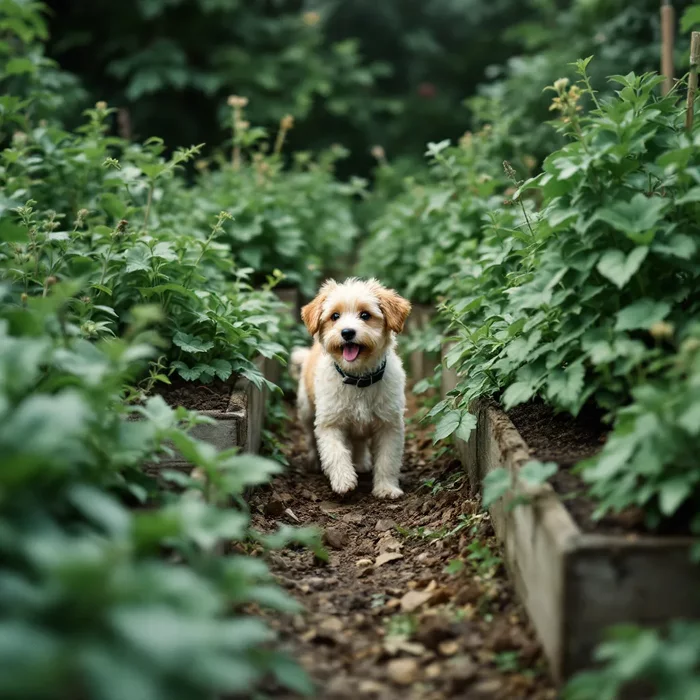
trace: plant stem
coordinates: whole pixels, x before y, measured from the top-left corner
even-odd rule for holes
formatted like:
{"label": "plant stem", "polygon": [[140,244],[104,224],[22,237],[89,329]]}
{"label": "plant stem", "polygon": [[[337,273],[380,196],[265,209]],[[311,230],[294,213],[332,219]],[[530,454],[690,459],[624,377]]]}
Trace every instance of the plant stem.
{"label": "plant stem", "polygon": [[690,59],[689,61],[690,67],[688,83],[686,123],[685,122],[686,129],[690,132],[693,126],[694,112],[694,104],[698,83],[698,65],[700,62],[700,32],[693,32],[691,39]]}
{"label": "plant stem", "polygon": [[153,194],[155,185],[155,181],[151,181],[148,194],[145,212],[144,215],[143,227],[144,231],[147,227],[152,203]]}

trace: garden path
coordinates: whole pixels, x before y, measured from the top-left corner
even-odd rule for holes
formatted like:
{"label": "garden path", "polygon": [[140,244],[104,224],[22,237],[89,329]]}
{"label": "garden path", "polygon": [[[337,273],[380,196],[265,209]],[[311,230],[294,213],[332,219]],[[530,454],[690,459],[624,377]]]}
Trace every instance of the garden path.
{"label": "garden path", "polygon": [[[328,563],[318,562],[310,551],[289,549],[270,555],[270,567],[281,584],[305,606],[303,614],[271,617],[270,622],[278,631],[284,646],[301,662],[317,685],[319,699],[376,698],[380,700],[427,700],[457,697],[478,700],[543,700],[556,697],[538,644],[504,571],[497,543],[488,518],[468,491],[460,465],[450,448],[439,450],[432,445],[428,429],[413,419],[408,421],[402,485],[407,495],[395,502],[378,501],[371,496],[371,479],[362,475],[358,489],[346,498],[335,497],[322,474],[308,472],[302,431],[294,418],[288,422],[283,440],[290,467],[267,488],[256,493],[251,502],[255,527],[271,532],[279,522],[322,527],[329,556]],[[415,399],[409,396],[410,413],[416,415]]]}

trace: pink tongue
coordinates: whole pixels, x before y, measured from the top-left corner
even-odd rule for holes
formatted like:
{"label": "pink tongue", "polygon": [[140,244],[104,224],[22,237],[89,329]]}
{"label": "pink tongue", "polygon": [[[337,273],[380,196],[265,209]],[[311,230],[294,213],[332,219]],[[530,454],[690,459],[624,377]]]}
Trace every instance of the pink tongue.
{"label": "pink tongue", "polygon": [[345,361],[349,362],[353,362],[357,357],[360,351],[360,347],[355,344],[350,344],[343,346],[343,357]]}

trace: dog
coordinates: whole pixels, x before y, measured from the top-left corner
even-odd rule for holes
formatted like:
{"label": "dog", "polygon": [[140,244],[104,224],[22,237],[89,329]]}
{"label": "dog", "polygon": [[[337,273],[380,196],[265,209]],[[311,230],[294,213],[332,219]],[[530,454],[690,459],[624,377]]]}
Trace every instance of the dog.
{"label": "dog", "polygon": [[375,278],[366,281],[350,278],[341,284],[332,279],[325,282],[314,299],[301,310],[302,319],[314,342],[312,348],[297,348],[292,352],[291,365],[297,367],[299,382],[297,399],[299,415],[307,437],[310,463],[320,465],[335,493],[341,495],[352,491],[358,484],[357,473],[373,471],[373,496],[394,499],[404,494],[398,484],[404,447],[405,373],[396,349],[395,335],[401,333],[412,306],[395,291],[382,286]]}

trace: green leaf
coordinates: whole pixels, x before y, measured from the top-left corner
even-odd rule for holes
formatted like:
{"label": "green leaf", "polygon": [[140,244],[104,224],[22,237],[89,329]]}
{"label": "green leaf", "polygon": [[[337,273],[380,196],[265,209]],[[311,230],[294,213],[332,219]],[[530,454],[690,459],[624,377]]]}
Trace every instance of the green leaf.
{"label": "green leaf", "polygon": [[215,359],[210,364],[213,368],[217,377],[223,381],[228,380],[231,376],[233,371],[231,363],[225,360],[221,359]]}
{"label": "green leaf", "polygon": [[179,331],[173,336],[173,343],[186,352],[195,353],[207,352],[214,347],[214,343],[211,341],[205,341],[193,335]]}
{"label": "green leaf", "polygon": [[187,381],[194,381],[200,378],[201,372],[196,366],[193,368],[188,367],[186,364],[180,361],[175,361],[170,365],[176,369],[179,375],[180,376]]}
{"label": "green leaf", "polygon": [[643,329],[648,329],[654,324],[664,319],[670,311],[670,305],[666,302],[658,302],[648,298],[644,298],[620,310],[616,315],[615,331],[625,331]]}
{"label": "green leaf", "polygon": [[455,575],[459,573],[464,570],[465,566],[464,560],[457,559],[453,559],[445,566],[443,570],[445,574],[451,575]]}
{"label": "green leaf", "polygon": [[466,442],[469,440],[471,433],[477,426],[477,418],[472,414],[464,412],[461,419],[460,424],[455,433],[456,437]]}
{"label": "green leaf", "polygon": [[494,503],[502,498],[512,486],[512,478],[510,472],[503,468],[498,468],[488,473],[483,480],[482,487],[482,503],[484,508],[488,508]]}
{"label": "green leaf", "polygon": [[280,654],[276,654],[271,661],[271,668],[277,682],[297,694],[305,696],[310,696],[314,695],[315,689],[313,683],[304,669],[296,662]]}
{"label": "green leaf", "polygon": [[681,32],[686,34],[698,25],[700,25],[700,5],[692,5],[686,9],[681,19]]}
{"label": "green leaf", "polygon": [[636,247],[627,257],[622,251],[614,249],[610,249],[603,254],[596,267],[601,274],[612,282],[621,290],[638,270],[646,257],[649,249],[645,246]]}
{"label": "green leaf", "polygon": [[609,207],[604,207],[599,210],[596,218],[609,224],[614,228],[628,235],[635,234],[644,234],[655,230],[669,205],[668,201],[660,197],[648,197],[642,193],[636,193],[629,202],[619,201]]}
{"label": "green leaf", "polygon": [[502,401],[504,406],[507,410],[530,400],[535,394],[537,390],[536,385],[534,381],[529,380],[527,381],[517,381],[510,385],[503,394]]}
{"label": "green leaf", "polygon": [[530,486],[541,486],[558,471],[558,465],[553,462],[542,462],[534,460],[525,464],[518,472],[518,479]]}
{"label": "green leaf", "polygon": [[21,57],[16,57],[9,60],[5,66],[4,72],[6,76],[17,75],[31,74],[37,71],[37,67],[30,59]]}
{"label": "green leaf", "polygon": [[680,476],[664,481],[660,486],[659,502],[661,511],[665,516],[669,517],[675,514],[678,509],[693,491],[693,482],[686,476]]}
{"label": "green leaf", "polygon": [[471,432],[476,426],[476,417],[465,411],[455,410],[451,410],[442,416],[436,426],[435,432],[433,440],[433,444],[448,437],[456,432],[458,438],[468,440]]}

